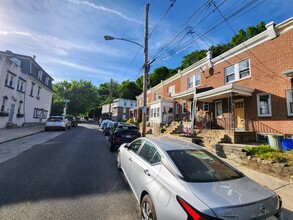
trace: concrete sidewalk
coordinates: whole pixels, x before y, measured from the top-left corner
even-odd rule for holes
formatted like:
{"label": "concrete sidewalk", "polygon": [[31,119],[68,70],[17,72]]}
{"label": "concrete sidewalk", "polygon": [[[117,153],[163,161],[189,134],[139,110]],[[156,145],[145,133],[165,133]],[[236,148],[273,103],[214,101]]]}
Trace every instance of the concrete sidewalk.
{"label": "concrete sidewalk", "polygon": [[[276,178],[263,173],[257,172],[231,160],[223,159],[228,163],[235,167],[242,172],[247,176],[256,182],[264,186],[265,186],[274,191],[281,196],[283,201],[284,215],[285,219],[293,219],[293,183]],[[39,133],[44,131],[44,125],[37,125],[35,126],[26,127],[22,127],[7,129],[0,129],[0,153],[1,151],[1,144],[7,142],[24,137]]]}
{"label": "concrete sidewalk", "polygon": [[44,131],[44,125],[42,124],[40,125],[35,125],[27,127],[20,127],[5,129],[7,128],[0,129],[0,144],[2,143],[9,142],[9,141],[17,139],[39,133]]}

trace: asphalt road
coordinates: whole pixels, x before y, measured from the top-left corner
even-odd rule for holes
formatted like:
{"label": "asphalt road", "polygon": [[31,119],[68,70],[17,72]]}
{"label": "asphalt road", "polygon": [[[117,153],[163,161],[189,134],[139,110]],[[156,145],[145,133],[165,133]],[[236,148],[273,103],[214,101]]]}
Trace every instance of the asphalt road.
{"label": "asphalt road", "polygon": [[[44,143],[36,145],[14,158],[8,160],[0,164],[0,219],[39,219],[101,219],[105,220],[126,219],[134,220],[139,219],[139,206],[126,181],[122,172],[119,172],[116,167],[116,153],[109,152],[109,146],[102,132],[98,130],[97,125],[91,124],[81,124],[79,127],[66,131]],[[30,139],[32,140],[25,143],[33,145],[35,137]],[[47,136],[51,136],[50,131]]]}

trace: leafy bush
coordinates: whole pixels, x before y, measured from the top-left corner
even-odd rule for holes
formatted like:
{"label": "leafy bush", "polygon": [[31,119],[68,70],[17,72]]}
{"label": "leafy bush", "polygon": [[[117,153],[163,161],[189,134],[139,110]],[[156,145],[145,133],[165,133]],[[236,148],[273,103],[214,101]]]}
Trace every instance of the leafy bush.
{"label": "leafy bush", "polygon": [[245,149],[247,156],[252,156],[257,157],[262,159],[280,163],[284,163],[289,166],[293,166],[293,151],[285,152],[284,151],[272,148],[268,145],[267,144],[263,144],[256,147],[246,147]]}

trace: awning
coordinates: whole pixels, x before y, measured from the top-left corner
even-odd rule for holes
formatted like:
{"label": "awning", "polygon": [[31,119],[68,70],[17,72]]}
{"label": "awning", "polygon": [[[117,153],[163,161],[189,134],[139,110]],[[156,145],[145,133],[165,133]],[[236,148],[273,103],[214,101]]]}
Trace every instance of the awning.
{"label": "awning", "polygon": [[229,97],[232,92],[234,95],[235,96],[252,96],[253,91],[254,93],[255,88],[253,88],[242,86],[235,84],[229,84],[224,86],[223,86],[210,90],[200,93],[196,93],[195,98],[203,102],[212,102],[215,100],[221,99]]}
{"label": "awning", "polygon": [[200,93],[210,90],[214,89],[213,87],[209,87],[199,88],[193,87],[185,91],[171,95],[172,98],[178,98],[191,99],[193,98],[195,89],[197,94]]}

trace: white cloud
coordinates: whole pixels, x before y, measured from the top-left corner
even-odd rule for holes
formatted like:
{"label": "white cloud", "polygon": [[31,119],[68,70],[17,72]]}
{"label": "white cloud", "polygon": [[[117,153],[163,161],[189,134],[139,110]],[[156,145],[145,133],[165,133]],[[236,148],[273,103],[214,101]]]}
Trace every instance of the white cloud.
{"label": "white cloud", "polygon": [[83,5],[93,8],[97,10],[101,10],[102,11],[111,13],[116,15],[126,20],[137,23],[141,24],[141,22],[135,19],[129,17],[125,15],[118,11],[112,9],[106,8],[106,7],[94,4],[87,1],[75,0],[69,0],[67,1],[75,4]]}

